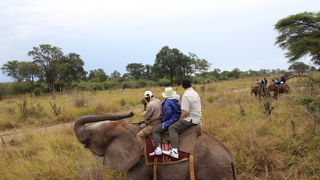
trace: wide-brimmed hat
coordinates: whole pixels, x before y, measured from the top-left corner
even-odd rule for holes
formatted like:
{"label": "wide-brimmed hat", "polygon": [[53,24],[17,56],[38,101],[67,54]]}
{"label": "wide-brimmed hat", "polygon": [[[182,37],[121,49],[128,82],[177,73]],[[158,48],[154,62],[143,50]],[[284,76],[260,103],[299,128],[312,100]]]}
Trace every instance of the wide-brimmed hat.
{"label": "wide-brimmed hat", "polygon": [[147,98],[145,97],[149,97],[153,96],[153,94],[150,90],[148,90],[144,92],[144,97]]}
{"label": "wide-brimmed hat", "polygon": [[167,87],[166,89],[165,87],[164,93],[163,91],[162,95],[164,98],[168,98],[173,97],[176,93],[176,91],[173,91],[172,87]]}

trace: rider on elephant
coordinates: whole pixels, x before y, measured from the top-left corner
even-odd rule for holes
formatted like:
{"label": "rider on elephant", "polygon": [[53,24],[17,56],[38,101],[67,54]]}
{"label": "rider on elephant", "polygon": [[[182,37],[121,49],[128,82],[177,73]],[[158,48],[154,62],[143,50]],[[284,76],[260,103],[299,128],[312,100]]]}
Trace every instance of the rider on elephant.
{"label": "rider on elephant", "polygon": [[265,92],[266,90],[267,84],[268,82],[265,76],[264,78],[261,82],[261,87],[262,87]]}
{"label": "rider on elephant", "polygon": [[279,82],[280,80],[280,84],[285,84],[286,81],[285,77],[280,77]]}
{"label": "rider on elephant", "polygon": [[178,148],[179,142],[179,138],[178,134],[189,128],[194,125],[201,124],[201,116],[202,118],[201,109],[201,101],[199,96],[197,92],[192,88],[190,80],[183,80],[182,85],[183,89],[185,90],[183,96],[182,95],[181,108],[182,111],[179,120],[172,124],[168,129],[170,142],[172,146],[172,149],[168,151],[162,151],[162,153],[169,155],[174,158],[179,158]]}
{"label": "rider on elephant", "polygon": [[142,148],[145,138],[151,135],[153,131],[154,128],[161,123],[162,111],[162,104],[160,100],[154,97],[152,92],[150,91],[145,91],[144,96],[144,100],[146,103],[145,111],[143,113],[144,118],[144,122],[140,125],[143,129],[138,132],[136,136]]}
{"label": "rider on elephant", "polygon": [[286,80],[286,78],[282,76],[283,77],[281,77],[277,80],[275,80],[276,84],[285,84]]}
{"label": "rider on elephant", "polygon": [[157,126],[154,130],[153,133],[153,140],[155,149],[154,152],[153,152],[148,155],[152,156],[157,155],[162,155],[162,150],[160,145],[161,143],[161,134],[165,133],[168,130],[169,126],[178,120],[181,114],[181,108],[179,102],[179,100],[180,96],[174,91],[173,91],[172,87],[167,87],[169,88],[165,88],[165,90],[162,94],[163,97],[166,98],[162,106],[163,117],[162,118],[162,123]]}

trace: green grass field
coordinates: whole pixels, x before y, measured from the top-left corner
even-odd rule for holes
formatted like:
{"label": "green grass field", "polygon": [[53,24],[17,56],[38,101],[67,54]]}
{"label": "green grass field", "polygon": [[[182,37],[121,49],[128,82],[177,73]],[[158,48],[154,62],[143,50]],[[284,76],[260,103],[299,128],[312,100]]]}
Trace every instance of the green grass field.
{"label": "green grass field", "polygon": [[[255,85],[255,78],[240,79],[236,80],[194,86],[202,98],[203,129],[217,137],[221,141],[230,149],[236,162],[238,179],[320,179],[320,128],[314,125],[314,118],[319,116],[316,111],[313,115],[298,101],[311,91],[305,79],[294,79],[287,82],[291,89],[289,94],[281,95],[278,100],[266,99],[259,99],[250,95],[250,86]],[[136,113],[134,117],[125,121],[135,122],[142,120],[142,112],[143,106],[139,103],[145,89],[127,89],[123,90],[115,90],[91,92],[75,92],[68,94],[51,96],[31,97],[27,95],[19,97],[7,98],[0,101],[0,129],[2,134],[18,129],[25,135],[7,137],[3,136],[0,149],[0,179],[125,179],[125,174],[102,167],[101,159],[93,155],[76,140],[71,127],[50,131],[39,131],[33,130],[39,127],[74,121],[76,117],[89,114],[116,113],[128,112],[132,111]],[[160,96],[163,88],[151,88],[157,98],[164,99]],[[266,104],[273,108],[271,115],[265,114]],[[180,87],[173,87],[181,96],[183,91]],[[54,109],[50,106],[55,103],[58,114],[54,114]],[[319,92],[316,88],[314,91]]]}

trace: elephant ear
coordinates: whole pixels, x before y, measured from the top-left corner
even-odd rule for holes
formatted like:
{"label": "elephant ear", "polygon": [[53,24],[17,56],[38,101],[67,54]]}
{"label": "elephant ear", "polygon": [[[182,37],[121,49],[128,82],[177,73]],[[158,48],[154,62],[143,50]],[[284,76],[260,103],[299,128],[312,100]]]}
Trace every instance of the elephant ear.
{"label": "elephant ear", "polygon": [[141,148],[135,136],[122,126],[118,126],[115,130],[116,133],[111,140],[106,149],[104,159],[104,165],[109,168],[122,171],[127,171],[132,167],[140,160],[141,156]]}

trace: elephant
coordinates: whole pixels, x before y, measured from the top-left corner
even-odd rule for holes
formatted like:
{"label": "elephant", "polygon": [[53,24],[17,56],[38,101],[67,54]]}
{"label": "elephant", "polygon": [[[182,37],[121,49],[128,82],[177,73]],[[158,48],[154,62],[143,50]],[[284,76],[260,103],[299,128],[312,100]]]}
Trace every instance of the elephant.
{"label": "elephant", "polygon": [[258,86],[251,86],[251,95],[254,94],[256,96],[260,96],[261,94],[262,89],[261,86],[257,85]]}
{"label": "elephant", "polygon": [[[141,130],[139,124],[122,122],[118,120],[134,116],[133,112],[126,114],[118,114],[114,115],[110,114],[102,115],[93,115],[83,116],[77,119],[74,126],[74,131],[78,141],[96,155],[104,158],[103,164],[107,167],[116,170],[125,171],[128,180],[132,180],[153,179],[152,166],[146,166],[145,159],[143,155],[143,151],[136,138],[136,134]],[[213,136],[206,132],[202,132],[202,135],[197,139],[194,151],[194,157],[195,179],[210,180],[215,179],[220,180],[230,180],[236,178],[236,172],[233,158],[228,148]],[[189,179],[189,161],[185,161],[180,163],[172,164],[158,165],[157,172],[157,178],[163,180],[184,180]]]}
{"label": "elephant", "polygon": [[276,98],[277,98],[278,94],[287,93],[285,94],[289,93],[290,89],[290,87],[286,84],[279,84],[279,85],[275,83],[271,84],[270,84],[268,88],[268,96],[270,96],[270,92],[273,92],[273,97]]}
{"label": "elephant", "polygon": [[260,97],[261,96],[265,96],[267,93],[267,91],[263,89],[261,85],[257,85],[255,86],[251,86],[251,95],[254,94],[256,96]]}

